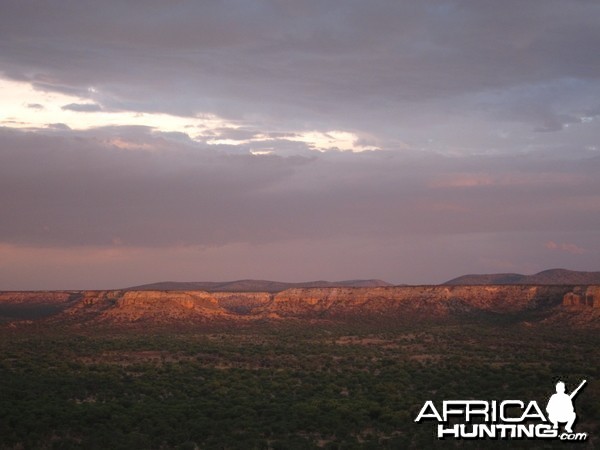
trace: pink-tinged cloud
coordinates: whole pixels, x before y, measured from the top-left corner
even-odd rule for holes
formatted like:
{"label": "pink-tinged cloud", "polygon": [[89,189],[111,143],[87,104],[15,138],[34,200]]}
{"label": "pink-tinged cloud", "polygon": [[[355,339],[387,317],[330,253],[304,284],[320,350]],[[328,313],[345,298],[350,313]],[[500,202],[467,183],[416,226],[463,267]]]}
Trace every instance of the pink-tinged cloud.
{"label": "pink-tinged cloud", "polygon": [[550,250],[557,250],[573,254],[583,254],[587,251],[585,249],[580,247],[575,244],[569,243],[557,243],[553,241],[550,241],[545,244],[546,248]]}

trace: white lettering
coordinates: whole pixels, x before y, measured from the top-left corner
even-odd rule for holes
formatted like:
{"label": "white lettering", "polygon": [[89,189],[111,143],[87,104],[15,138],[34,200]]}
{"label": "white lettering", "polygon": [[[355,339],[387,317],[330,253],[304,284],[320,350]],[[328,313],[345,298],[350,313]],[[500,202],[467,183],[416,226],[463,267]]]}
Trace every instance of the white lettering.
{"label": "white lettering", "polygon": [[495,425],[493,425],[479,424],[480,436],[478,437],[486,437],[495,438],[496,436],[496,429]]}
{"label": "white lettering", "polygon": [[489,422],[489,402],[481,400],[471,401],[465,402],[467,407],[465,410],[465,418],[466,422],[470,422],[472,416],[483,416],[485,422]]}
{"label": "white lettering", "polygon": [[450,428],[445,428],[444,425],[440,424],[438,426],[438,439],[443,439],[446,434],[453,437],[458,438],[460,437],[459,427],[458,424]]}
{"label": "white lettering", "polygon": [[[526,409],[521,418],[521,421],[523,421],[530,418],[533,419],[539,419],[545,422],[547,422],[546,418],[538,406],[536,401],[530,401]],[[536,411],[532,412],[530,412],[533,408]]]}
{"label": "white lettering", "polygon": [[558,435],[558,431],[557,429],[553,429],[551,425],[547,424],[539,424],[536,428],[536,437],[543,438],[556,438]]}
{"label": "white lettering", "polygon": [[455,405],[460,406],[464,405],[465,407],[469,403],[468,401],[458,400],[443,401],[443,414],[444,422],[448,422],[448,416],[451,415],[464,416],[464,409],[451,409],[451,406]]}
{"label": "white lettering", "polygon": [[559,437],[560,440],[579,441],[585,441],[587,438],[587,433],[570,433],[572,434],[566,433],[562,433]]}
{"label": "white lettering", "polygon": [[[419,422],[424,419],[437,419],[438,422],[443,422],[443,421],[436,408],[431,400],[425,402],[425,403],[414,422]],[[428,407],[431,409],[432,413],[425,413]]]}
{"label": "white lettering", "polygon": [[[534,438],[549,439],[559,439],[565,441],[585,441],[588,433],[563,433],[559,435],[558,429],[554,429],[540,408],[536,401],[529,401],[525,407],[525,402],[518,400],[506,400],[501,402],[478,400],[447,400],[442,402],[440,412],[431,400],[425,402],[414,422],[420,422],[424,420],[434,420],[438,422],[437,433],[438,439],[444,439],[449,436],[458,439],[530,439]],[[454,416],[462,417],[464,423],[450,425],[449,420]],[[543,423],[531,424],[524,424],[523,422],[534,420]],[[473,423],[473,421],[482,422],[484,423]]]}
{"label": "white lettering", "polygon": [[507,400],[500,403],[500,419],[505,422],[520,422],[522,417],[507,417],[506,412],[507,406],[514,405],[518,405],[521,410],[524,406],[524,402],[517,400]]}

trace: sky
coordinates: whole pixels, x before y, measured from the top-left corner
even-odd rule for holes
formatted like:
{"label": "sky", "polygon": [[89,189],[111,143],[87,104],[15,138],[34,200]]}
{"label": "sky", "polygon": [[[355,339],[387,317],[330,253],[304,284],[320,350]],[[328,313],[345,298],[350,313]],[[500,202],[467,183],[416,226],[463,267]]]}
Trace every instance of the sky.
{"label": "sky", "polygon": [[220,281],[251,278],[285,281],[332,280],[377,278],[399,284],[436,284],[464,274],[510,272],[529,274],[554,267],[588,271],[600,270],[600,5],[594,0],[357,1],[345,0],[86,1],[1,0],[0,12],[0,290],[75,289],[110,289],[160,281]]}

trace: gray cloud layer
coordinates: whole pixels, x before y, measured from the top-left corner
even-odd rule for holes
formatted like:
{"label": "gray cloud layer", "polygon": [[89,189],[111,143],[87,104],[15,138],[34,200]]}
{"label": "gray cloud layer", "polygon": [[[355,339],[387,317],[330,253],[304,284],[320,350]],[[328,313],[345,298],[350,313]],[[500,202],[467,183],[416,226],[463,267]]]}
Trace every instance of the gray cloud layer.
{"label": "gray cloud layer", "polygon": [[[595,152],[566,156],[531,153],[517,158],[500,155],[462,158],[407,152],[328,153],[286,157],[234,155],[197,144],[171,140],[171,136],[152,133],[143,127],[98,129],[85,132],[62,130],[32,132],[3,129],[0,133],[0,203],[4,215],[0,227],[0,264],[5,273],[0,280],[6,288],[88,287],[107,288],[158,279],[219,279],[253,277],[289,279],[377,276],[400,282],[439,282],[467,271],[534,271],[556,265],[592,269],[598,260],[600,236],[600,156]],[[90,254],[85,248],[107,249],[110,253]]]}
{"label": "gray cloud layer", "polygon": [[[453,158],[378,152],[359,154],[334,153],[295,157],[232,155],[194,145],[176,143],[141,128],[115,129],[78,132],[34,133],[4,130],[0,135],[0,200],[7,215],[0,225],[0,240],[11,243],[67,246],[80,245],[109,245],[115,240],[132,246],[191,245],[221,245],[233,242],[266,243],[289,239],[324,239],[337,236],[392,238],[417,234],[437,234],[550,231],[587,231],[600,229],[600,156],[592,151],[586,159],[548,159],[539,154],[520,157],[486,156],[475,158]],[[113,142],[133,141],[152,150],[119,149]]]}
{"label": "gray cloud layer", "polygon": [[[79,2],[75,3],[13,2],[4,5],[0,25],[0,60],[7,75],[33,81],[38,87],[91,96],[108,107],[189,114],[208,111],[234,118],[251,118],[266,121],[271,127],[348,128],[421,143],[432,137],[455,138],[453,132],[425,128],[453,115],[486,116],[486,128],[500,126],[489,121],[502,116],[507,128],[515,122],[527,124],[529,129],[558,130],[598,107],[600,63],[596,50],[600,47],[600,4],[592,1],[475,1],[370,2],[354,1],[256,1],[180,2],[176,4],[160,2]],[[94,95],[87,90],[92,86],[98,90]]]}
{"label": "gray cloud layer", "polygon": [[[173,248],[198,248],[203,251],[174,263],[170,278],[234,278],[248,276],[289,279],[383,276],[397,282],[442,281],[465,271],[534,271],[557,265],[597,271],[600,262],[600,3],[586,0],[508,1],[248,1],[182,2],[4,1],[0,15],[0,66],[5,78],[29,81],[38,89],[74,94],[87,101],[63,106],[76,114],[96,111],[166,112],[177,116],[213,113],[240,123],[238,129],[213,129],[214,138],[233,140],[238,146],[194,142],[183,133],[160,134],[146,127],[109,127],[75,132],[62,123],[51,126],[47,131],[0,129],[0,283],[20,280],[11,286],[26,288],[38,272],[49,273],[36,287],[52,286],[51,275],[62,281],[87,278],[75,264],[68,275],[34,261],[40,253],[19,253],[15,248],[65,249],[64,261],[78,261],[79,248],[145,249],[156,258],[174,258]],[[355,154],[311,151],[307,144],[293,140],[302,131],[349,130],[383,151]],[[117,280],[124,285],[163,278],[164,264],[151,263],[146,255],[96,268],[105,288]],[[264,143],[243,144],[260,135],[271,137],[264,144],[274,155],[254,156],[248,152]],[[204,267],[201,275],[188,269],[192,264]],[[136,273],[129,284],[122,274]],[[33,114],[42,104],[29,104]]]}
{"label": "gray cloud layer", "polygon": [[78,112],[98,112],[103,109],[98,105],[93,103],[73,103],[62,106],[62,110],[66,110]]}

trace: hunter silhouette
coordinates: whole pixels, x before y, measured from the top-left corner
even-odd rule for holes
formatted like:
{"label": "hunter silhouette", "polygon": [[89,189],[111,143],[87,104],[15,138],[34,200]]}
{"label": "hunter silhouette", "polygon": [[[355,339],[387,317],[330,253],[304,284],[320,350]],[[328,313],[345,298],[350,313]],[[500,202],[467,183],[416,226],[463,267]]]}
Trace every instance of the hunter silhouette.
{"label": "hunter silhouette", "polygon": [[565,431],[572,434],[572,427],[576,419],[576,414],[573,405],[572,400],[577,393],[583,386],[587,382],[584,380],[571,394],[565,394],[565,384],[560,380],[556,385],[556,393],[550,397],[546,410],[550,420],[553,424],[553,429],[558,429],[558,422],[565,423],[566,421]]}

